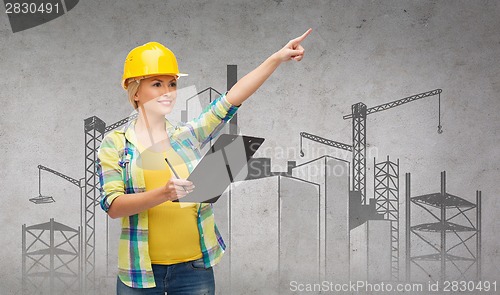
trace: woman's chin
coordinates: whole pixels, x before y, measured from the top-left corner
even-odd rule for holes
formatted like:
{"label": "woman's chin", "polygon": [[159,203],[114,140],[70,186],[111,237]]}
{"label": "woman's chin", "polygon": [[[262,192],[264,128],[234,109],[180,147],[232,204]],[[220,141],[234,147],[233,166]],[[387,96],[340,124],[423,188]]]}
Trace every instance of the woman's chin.
{"label": "woman's chin", "polygon": [[159,112],[160,112],[165,115],[170,114],[172,112],[173,108],[173,106],[163,106],[159,108],[158,107]]}
{"label": "woman's chin", "polygon": [[166,115],[171,113],[173,109],[173,106],[157,106],[153,108],[150,108],[146,110],[147,114],[151,114]]}

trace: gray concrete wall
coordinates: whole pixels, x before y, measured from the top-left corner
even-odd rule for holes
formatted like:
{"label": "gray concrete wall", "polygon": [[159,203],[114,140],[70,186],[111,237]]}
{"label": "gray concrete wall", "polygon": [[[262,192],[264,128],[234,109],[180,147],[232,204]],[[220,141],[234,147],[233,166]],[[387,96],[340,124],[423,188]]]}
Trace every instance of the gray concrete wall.
{"label": "gray concrete wall", "polygon": [[[132,109],[120,84],[124,59],[129,50],[148,41],[160,41],[177,54],[180,70],[190,74],[180,80],[180,87],[195,86],[199,91],[209,86],[224,92],[226,85],[226,64],[237,64],[239,78],[253,69],[292,38],[297,37],[310,27],[314,30],[303,43],[306,52],[303,61],[283,64],[269,79],[238,111],[238,122],[242,133],[267,138],[257,156],[272,158],[273,171],[285,171],[288,159],[302,163],[326,154],[351,161],[349,153],[304,140],[305,157],[299,157],[299,132],[305,131],[340,142],[351,144],[351,122],[341,117],[350,113],[352,103],[363,102],[369,107],[441,87],[441,121],[444,132],[438,135],[438,101],[436,95],[367,117],[367,197],[373,198],[373,157],[382,162],[387,156],[400,159],[400,186],[404,186],[404,172],[412,172],[412,196],[440,191],[439,172],[447,170],[447,191],[475,203],[475,190],[481,190],[483,198],[483,226],[482,243],[483,279],[492,281],[500,277],[497,233],[500,229],[498,194],[500,107],[500,3],[496,1],[158,1],[107,1],[85,0],[64,15],[42,25],[13,34],[6,13],[0,17],[0,101],[0,141],[2,149],[0,183],[3,199],[0,216],[2,238],[0,242],[0,284],[3,294],[19,294],[21,283],[21,226],[48,222],[50,218],[72,227],[79,226],[80,194],[77,186],[42,170],[42,194],[52,196],[57,202],[43,205],[32,204],[28,199],[38,196],[38,164],[44,165],[77,179],[84,176],[84,143],[83,120],[95,115],[110,124],[128,116]],[[116,249],[105,252],[106,245],[104,213],[97,208],[97,261],[115,261]],[[96,272],[113,274],[113,265],[99,264]],[[113,279],[100,281],[103,292],[114,289]],[[259,245],[267,239],[255,234],[250,242]],[[234,219],[234,228],[243,231],[245,221]],[[251,273],[257,272],[258,258],[253,257]],[[216,276],[217,282],[224,286],[227,277]],[[428,220],[422,213],[417,213],[416,220]],[[274,186],[258,189],[265,194]],[[279,150],[289,152],[286,157]]]}

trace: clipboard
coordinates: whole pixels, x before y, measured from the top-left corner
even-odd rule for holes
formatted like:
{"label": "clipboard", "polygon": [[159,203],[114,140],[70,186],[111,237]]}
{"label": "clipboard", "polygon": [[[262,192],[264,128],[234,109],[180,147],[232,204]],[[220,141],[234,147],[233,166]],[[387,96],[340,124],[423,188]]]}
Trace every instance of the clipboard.
{"label": "clipboard", "polygon": [[213,203],[215,203],[231,183],[237,181],[245,179],[248,173],[247,164],[265,139],[263,138],[241,135],[225,134],[221,134],[216,141],[205,154],[191,173],[187,179],[195,185],[193,191],[180,199],[173,200],[172,202]]}

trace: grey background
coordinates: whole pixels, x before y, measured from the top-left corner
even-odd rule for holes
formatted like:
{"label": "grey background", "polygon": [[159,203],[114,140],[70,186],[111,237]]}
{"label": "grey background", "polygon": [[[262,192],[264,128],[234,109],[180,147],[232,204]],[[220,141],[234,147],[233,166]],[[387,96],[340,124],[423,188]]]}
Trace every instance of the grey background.
{"label": "grey background", "polygon": [[[387,155],[400,159],[401,173],[412,172],[413,195],[439,191],[439,173],[446,169],[448,190],[475,203],[475,190],[483,191],[483,279],[495,280],[500,276],[497,234],[500,230],[498,192],[500,154],[498,130],[500,126],[500,1],[191,1],[98,1],[84,0],[68,13],[48,23],[13,35],[5,13],[0,18],[0,74],[1,80],[0,134],[2,166],[0,170],[0,189],[3,195],[0,217],[2,237],[0,241],[0,294],[15,294],[20,289],[21,271],[21,225],[46,222],[53,217],[59,222],[76,227],[79,207],[79,190],[62,179],[44,174],[42,190],[56,199],[54,204],[36,206],[27,200],[38,195],[38,163],[78,179],[84,176],[84,144],[83,119],[95,115],[109,124],[128,116],[132,109],[120,84],[124,58],[130,49],[150,41],[162,42],[176,54],[180,69],[190,75],[180,81],[180,87],[194,85],[200,90],[210,86],[223,92],[226,88],[226,64],[238,64],[239,79],[292,39],[311,27],[314,32],[302,43],[306,51],[303,61],[284,63],[238,111],[238,123],[243,133],[267,138],[262,148],[267,152],[256,155],[272,158],[273,171],[285,171],[288,159],[302,162],[312,159],[311,150],[325,147],[306,141],[306,157],[298,158],[299,132],[304,131],[345,143],[351,143],[351,124],[341,116],[350,113],[350,105],[362,100],[368,107],[437,88],[443,88],[441,117],[444,133],[437,134],[437,98],[428,98],[368,117],[367,145],[382,161]],[[249,220],[235,217],[232,221],[241,232]],[[296,152],[287,158],[274,153],[278,148]],[[248,271],[258,272],[258,257],[245,257],[254,261]],[[251,216],[269,214],[260,205]],[[329,154],[344,157],[339,150],[325,148]],[[374,196],[370,186],[373,180],[367,180],[367,196]],[[97,248],[105,243],[103,234],[99,232]],[[257,235],[247,243],[263,244]],[[222,284],[228,277],[216,276],[217,284]],[[369,169],[373,166],[373,153],[366,164]],[[96,214],[102,217],[104,213],[97,207]],[[268,190],[259,188],[262,195]]]}

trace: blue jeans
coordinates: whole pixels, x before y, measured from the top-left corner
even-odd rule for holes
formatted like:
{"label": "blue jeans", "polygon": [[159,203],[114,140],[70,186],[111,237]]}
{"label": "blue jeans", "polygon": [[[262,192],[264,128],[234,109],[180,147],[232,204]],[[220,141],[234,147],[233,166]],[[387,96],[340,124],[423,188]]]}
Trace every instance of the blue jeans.
{"label": "blue jeans", "polygon": [[126,285],[117,277],[117,295],[142,294],[165,294],[166,291],[168,295],[211,295],[215,294],[215,284],[213,267],[205,268],[202,257],[201,259],[169,265],[152,264],[156,287],[154,288],[132,288]]}

